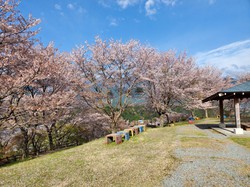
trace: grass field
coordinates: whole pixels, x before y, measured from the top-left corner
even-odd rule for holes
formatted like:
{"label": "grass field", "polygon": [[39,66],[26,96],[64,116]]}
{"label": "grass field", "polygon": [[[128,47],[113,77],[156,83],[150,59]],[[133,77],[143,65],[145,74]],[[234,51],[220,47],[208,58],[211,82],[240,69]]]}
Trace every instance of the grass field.
{"label": "grass field", "polygon": [[[142,133],[119,145],[113,143],[108,145],[104,144],[104,138],[93,141],[80,146],[65,150],[46,155],[30,160],[5,166],[0,168],[0,186],[89,186],[97,187],[100,186],[139,186],[141,187],[160,186],[163,179],[173,172],[176,167],[180,164],[180,161],[173,156],[174,149],[180,146],[184,148],[193,147],[206,147],[210,148],[215,146],[219,148],[225,142],[218,142],[207,137],[203,132],[198,129],[189,129],[191,125],[180,127],[185,124],[182,121],[180,124],[176,123],[174,127],[169,127],[149,129],[146,132]],[[232,138],[232,140],[249,148],[250,139]],[[216,123],[216,119],[197,121],[200,123]]]}
{"label": "grass field", "polygon": [[176,160],[172,155],[173,147],[172,145],[175,137],[175,128],[165,127],[167,128],[161,128],[151,129],[141,134],[122,144],[118,145],[113,144],[105,146],[103,138],[85,144],[77,147],[47,155],[45,155],[35,159],[0,168],[0,186],[155,186],[160,185],[162,180],[169,174],[178,162]]}
{"label": "grass field", "polygon": [[237,143],[246,147],[250,149],[250,137],[231,137],[230,139]]}

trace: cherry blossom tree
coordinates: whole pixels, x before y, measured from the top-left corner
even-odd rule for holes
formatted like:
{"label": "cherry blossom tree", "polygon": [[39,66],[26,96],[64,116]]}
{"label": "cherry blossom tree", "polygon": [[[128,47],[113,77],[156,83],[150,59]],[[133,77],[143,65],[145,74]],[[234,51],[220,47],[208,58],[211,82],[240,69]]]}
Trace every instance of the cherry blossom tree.
{"label": "cherry blossom tree", "polygon": [[238,76],[238,82],[241,83],[245,82],[246,81],[250,81],[250,73],[244,73]]}
{"label": "cherry blossom tree", "polygon": [[200,90],[199,77],[200,73],[199,69],[192,58],[187,56],[185,53],[181,53],[178,55],[173,51],[167,51],[169,52],[159,53],[154,59],[153,63],[151,63],[145,79],[144,88],[146,92],[148,101],[151,107],[155,109],[157,113],[161,116],[166,116],[168,123],[169,121],[169,114],[174,112],[174,109],[179,106],[181,106],[188,109],[194,102],[194,97]]}
{"label": "cherry blossom tree", "polygon": [[[18,123],[22,123],[17,119],[20,115],[25,113],[24,111],[22,112],[18,111],[19,106],[22,98],[25,94],[25,86],[34,80],[34,78],[38,72],[37,64],[33,62],[34,54],[33,46],[36,41],[34,38],[38,31],[31,30],[35,26],[41,21],[30,16],[26,20],[17,9],[18,2],[13,0],[0,0],[0,64],[0,125],[4,125],[5,127],[12,128]],[[27,155],[27,145],[28,143],[27,132],[25,128],[20,128],[20,130],[24,136],[23,147],[24,155]]]}
{"label": "cherry blossom tree", "polygon": [[132,92],[141,81],[141,74],[143,74],[147,71],[144,67],[150,60],[154,50],[142,45],[137,41],[131,40],[124,44],[120,41],[111,40],[107,41],[104,41],[97,37],[94,44],[92,45],[87,44],[87,48],[81,46],[74,50],[73,50],[71,55],[73,60],[77,66],[83,77],[83,86],[79,87],[80,94],[87,104],[96,110],[104,113],[109,116],[111,123],[111,128],[114,133],[118,127],[118,122],[124,110],[128,105],[132,104],[131,99]]}
{"label": "cherry blossom tree", "polygon": [[[60,124],[64,125],[63,121],[67,121],[73,117],[71,113],[76,103],[75,99],[76,97],[76,92],[74,92],[74,86],[77,81],[77,77],[73,67],[70,63],[66,54],[58,53],[56,49],[51,44],[46,47],[39,46],[35,48],[37,53],[35,59],[35,60],[39,62],[39,73],[30,84],[25,86],[26,92],[22,99],[24,109],[25,109],[31,112],[37,122],[44,125],[48,134],[50,149],[54,148],[52,132],[56,127],[57,122],[61,122]],[[31,119],[31,116],[28,118]]]}
{"label": "cherry blossom tree", "polygon": [[33,71],[29,71],[31,67],[35,65],[32,61],[33,55],[33,51],[32,47],[35,41],[36,40],[32,38],[39,32],[30,30],[41,21],[30,16],[27,20],[24,18],[17,9],[18,3],[12,0],[0,0],[0,66],[0,121],[8,119],[12,114],[21,98],[24,93],[23,87],[28,83],[32,81],[36,73],[37,68],[33,68]]}
{"label": "cherry blossom tree", "polygon": [[200,67],[199,82],[200,80],[200,90],[196,95],[194,106],[193,108],[204,109],[205,113],[205,117],[208,117],[208,109],[212,109],[219,106],[216,105],[215,102],[210,102],[202,103],[201,100],[217,92],[227,88],[231,86],[231,84],[228,77],[224,77],[222,76],[222,72],[216,68],[212,66],[207,66],[203,67]]}
{"label": "cherry blossom tree", "polygon": [[223,78],[222,74],[219,70],[214,67],[207,66],[205,67],[200,67],[196,65],[195,61],[191,57],[187,57],[186,53],[181,53],[177,56],[174,51],[169,51],[158,56],[160,56],[156,62],[155,61],[156,65],[152,65],[151,70],[152,73],[148,75],[153,80],[147,85],[150,85],[147,90],[149,90],[148,95],[150,99],[149,100],[159,114],[166,114],[172,112],[176,107],[180,106],[191,111],[191,116],[193,109],[204,109],[207,117],[207,109],[215,107],[212,103],[202,103],[202,99],[203,99],[216,92],[226,88],[229,86],[228,78]]}
{"label": "cherry blossom tree", "polygon": [[211,103],[207,103],[203,104],[201,100],[212,94],[228,86],[228,79],[223,78],[221,72],[215,68],[210,66],[204,67],[200,67],[196,65],[194,58],[188,57],[185,53],[181,53],[178,55],[173,51],[169,51],[164,53],[159,53],[158,55],[150,66],[150,67],[145,80],[149,80],[144,84],[145,88],[148,98],[150,105],[157,111],[159,115],[166,115],[168,123],[169,121],[169,114],[173,112],[177,107],[181,107],[190,110],[193,116],[192,109],[204,109],[206,114],[207,108],[215,108]]}

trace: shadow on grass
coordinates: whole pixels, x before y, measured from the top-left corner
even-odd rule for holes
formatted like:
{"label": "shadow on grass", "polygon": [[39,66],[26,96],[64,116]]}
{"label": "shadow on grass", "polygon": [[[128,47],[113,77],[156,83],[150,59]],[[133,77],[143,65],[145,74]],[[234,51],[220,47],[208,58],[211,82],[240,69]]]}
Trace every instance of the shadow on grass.
{"label": "shadow on grass", "polygon": [[[202,130],[204,130],[214,128],[219,128],[219,124],[195,124],[195,126]],[[233,124],[226,124],[226,128],[235,128],[235,125]]]}
{"label": "shadow on grass", "polygon": [[[59,153],[66,150],[72,149],[78,146],[83,145],[81,144],[79,145],[75,145],[67,147],[60,148],[53,150],[45,152],[43,152],[38,155],[31,155],[28,157],[23,159],[19,158],[21,159],[12,159],[12,157],[8,158],[11,160],[7,161],[3,162],[3,158],[2,161],[0,158],[0,168],[7,167],[18,164],[24,162],[32,160],[37,158],[42,157],[46,155],[50,155],[55,153]],[[21,157],[20,155],[19,157]]]}
{"label": "shadow on grass", "polygon": [[202,130],[204,130],[218,127],[220,126],[217,124],[195,124],[195,126]]}
{"label": "shadow on grass", "polygon": [[38,157],[31,157],[23,159],[20,160],[10,161],[2,163],[0,163],[0,168],[8,167],[14,165],[24,162],[37,158]]}

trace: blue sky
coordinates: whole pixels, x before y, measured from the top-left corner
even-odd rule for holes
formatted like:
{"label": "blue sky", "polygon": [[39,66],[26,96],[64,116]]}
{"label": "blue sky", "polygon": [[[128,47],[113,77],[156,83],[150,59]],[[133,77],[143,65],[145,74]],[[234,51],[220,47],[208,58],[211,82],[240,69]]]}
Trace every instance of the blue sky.
{"label": "blue sky", "polygon": [[86,41],[93,42],[95,36],[99,36],[103,39],[120,39],[124,42],[130,39],[136,39],[161,51],[165,51],[170,49],[174,49],[179,52],[186,50],[189,56],[194,56],[198,63],[202,65],[210,64],[218,67],[228,74],[232,74],[244,72],[250,72],[250,0],[39,0],[22,0],[19,7],[20,11],[26,16],[30,13],[36,18],[40,18],[42,22],[39,26],[41,30],[37,37],[46,44],[50,41],[54,41],[56,47],[61,51],[69,51],[77,45],[82,44]]}

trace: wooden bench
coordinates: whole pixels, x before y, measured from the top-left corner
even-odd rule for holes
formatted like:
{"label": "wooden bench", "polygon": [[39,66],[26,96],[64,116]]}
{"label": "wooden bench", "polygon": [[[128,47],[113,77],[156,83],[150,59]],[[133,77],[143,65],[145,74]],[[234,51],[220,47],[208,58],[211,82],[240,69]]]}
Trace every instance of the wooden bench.
{"label": "wooden bench", "polygon": [[141,125],[137,125],[139,126],[134,126],[134,128],[138,128],[138,132],[141,133],[144,131],[144,127]]}
{"label": "wooden bench", "polygon": [[136,133],[135,134],[135,129],[133,128],[127,128],[129,129],[125,129],[124,131],[129,133],[129,134],[132,138]]}
{"label": "wooden bench", "polygon": [[138,126],[143,128],[143,132],[147,131],[146,130],[146,125],[142,124],[144,125],[140,125]]}
{"label": "wooden bench", "polygon": [[116,133],[122,135],[122,139],[128,141],[130,138],[129,132],[121,131],[120,131]]}
{"label": "wooden bench", "polygon": [[106,136],[106,144],[113,143],[111,142],[116,142],[116,144],[118,144],[122,143],[122,135],[120,134],[109,134],[107,135]]}
{"label": "wooden bench", "polygon": [[241,124],[242,128],[247,131],[250,131],[250,123],[243,123],[245,124]]}
{"label": "wooden bench", "polygon": [[135,127],[131,127],[133,128],[136,135],[138,135],[140,133],[139,128],[138,126],[133,126]]}

